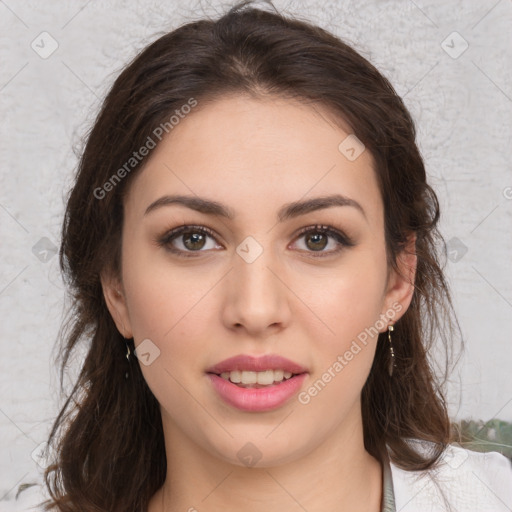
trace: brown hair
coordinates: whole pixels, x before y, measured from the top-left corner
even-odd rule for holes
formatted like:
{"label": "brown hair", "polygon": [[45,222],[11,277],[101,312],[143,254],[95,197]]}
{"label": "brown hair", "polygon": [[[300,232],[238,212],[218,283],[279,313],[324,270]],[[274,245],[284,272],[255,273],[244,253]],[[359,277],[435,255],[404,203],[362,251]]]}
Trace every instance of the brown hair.
{"label": "brown hair", "polygon": [[[241,2],[217,20],[204,19],[183,25],[150,44],[118,75],[87,138],[66,208],[59,260],[72,300],[61,352],[61,393],[64,371],[72,351],[86,341],[89,350],[74,386],[53,425],[47,447],[55,445],[55,457],[45,473],[45,483],[53,499],[45,501],[45,509],[123,512],[146,509],[150,499],[163,484],[166,476],[166,459],[159,404],[144,380],[139,364],[131,364],[127,381],[126,346],[106,307],[99,276],[106,268],[120,276],[121,233],[123,222],[123,198],[132,179],[148,159],[142,159],[110,187],[104,186],[131,157],[177,109],[195,99],[200,107],[230,93],[295,98],[325,107],[338,121],[347,124],[372,154],[384,203],[385,233],[389,264],[397,269],[397,255],[404,250],[409,234],[416,234],[417,269],[412,303],[396,326],[392,337],[397,366],[391,379],[387,372],[390,354],[386,334],[380,334],[371,372],[361,392],[365,449],[380,461],[387,444],[392,462],[410,472],[434,467],[451,437],[451,425],[441,388],[446,382],[457,323],[440,261],[444,243],[437,229],[439,206],[435,193],[427,183],[424,164],[415,141],[415,128],[408,110],[387,79],[352,48],[322,28]],[[438,338],[446,352],[443,380],[438,380],[428,356]],[[430,454],[419,452],[409,438],[433,442]]]}

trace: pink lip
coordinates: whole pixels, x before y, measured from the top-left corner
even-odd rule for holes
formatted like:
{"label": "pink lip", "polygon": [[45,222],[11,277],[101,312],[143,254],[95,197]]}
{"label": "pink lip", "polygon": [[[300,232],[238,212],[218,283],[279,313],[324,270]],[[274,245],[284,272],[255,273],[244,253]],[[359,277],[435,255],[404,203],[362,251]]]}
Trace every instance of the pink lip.
{"label": "pink lip", "polygon": [[296,374],[307,373],[307,369],[292,361],[276,354],[270,354],[257,357],[246,355],[239,355],[232,357],[220,362],[206,370],[207,373],[211,373],[219,375],[224,372],[239,370],[254,371],[277,370],[281,369]]}
{"label": "pink lip", "polygon": [[[280,407],[299,391],[308,372],[304,367],[290,360],[275,354],[257,357],[246,355],[240,355],[232,357],[220,362],[206,370],[208,377],[214,388],[223,400],[230,405],[244,411],[259,412],[268,411]],[[234,371],[250,371],[281,370],[295,374],[290,378],[270,386],[259,388],[247,388],[241,387],[221,377],[220,373]]]}
{"label": "pink lip", "polygon": [[293,376],[289,379],[268,387],[258,388],[246,388],[240,387],[221,377],[213,373],[207,375],[216,391],[226,403],[241,410],[253,412],[261,412],[275,409],[283,405],[299,391],[308,373],[303,373]]}

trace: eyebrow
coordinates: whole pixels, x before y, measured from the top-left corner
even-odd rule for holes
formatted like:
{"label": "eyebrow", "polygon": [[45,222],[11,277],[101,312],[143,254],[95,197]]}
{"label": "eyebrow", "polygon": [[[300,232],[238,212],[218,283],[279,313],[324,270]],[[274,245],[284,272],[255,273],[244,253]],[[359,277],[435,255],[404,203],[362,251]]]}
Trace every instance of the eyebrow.
{"label": "eyebrow", "polygon": [[[366,214],[362,206],[356,201],[340,194],[324,196],[306,200],[288,203],[282,206],[278,212],[277,218],[281,222],[318,210],[334,207],[346,206],[353,207],[359,211],[366,218]],[[149,205],[145,211],[144,216],[155,210],[165,206],[176,204],[185,206],[201,213],[222,217],[232,220],[236,217],[233,210],[225,205],[216,201],[196,196],[178,195],[165,195],[156,200]]]}

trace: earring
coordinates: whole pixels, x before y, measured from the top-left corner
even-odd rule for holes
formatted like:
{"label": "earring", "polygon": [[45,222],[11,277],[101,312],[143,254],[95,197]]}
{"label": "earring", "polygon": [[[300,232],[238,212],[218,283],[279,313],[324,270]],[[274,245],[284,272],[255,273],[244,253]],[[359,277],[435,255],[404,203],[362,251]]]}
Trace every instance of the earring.
{"label": "earring", "polygon": [[388,368],[388,372],[390,377],[391,377],[393,373],[393,369],[396,368],[395,360],[395,356],[392,344],[391,337],[391,333],[394,329],[393,325],[391,324],[389,325],[388,326],[388,338],[390,346],[390,351],[391,355]]}
{"label": "earring", "polygon": [[[125,356],[128,362],[129,367],[130,365],[130,356],[131,352],[129,347],[127,339],[125,339],[125,343],[127,350],[126,356]],[[125,379],[127,380],[129,376],[128,370],[125,374]]]}

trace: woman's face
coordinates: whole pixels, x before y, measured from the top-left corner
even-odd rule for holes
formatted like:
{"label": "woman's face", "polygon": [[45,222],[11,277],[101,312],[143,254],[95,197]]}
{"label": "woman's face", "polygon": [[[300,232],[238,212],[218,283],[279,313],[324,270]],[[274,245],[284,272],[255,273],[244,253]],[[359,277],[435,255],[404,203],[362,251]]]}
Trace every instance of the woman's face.
{"label": "woman's face", "polygon": [[[370,154],[350,139],[341,144],[349,134],[327,120],[319,108],[277,98],[258,100],[234,95],[193,110],[153,149],[146,166],[133,180],[126,198],[122,245],[122,282],[102,280],[110,310],[120,331],[128,338],[133,337],[144,378],[160,404],[166,438],[237,465],[257,462],[262,467],[293,461],[312,452],[328,440],[338,439],[343,443],[362,434],[360,395],[374,358],[378,332],[383,332],[407,310],[413,289],[407,280],[388,270],[385,248],[383,206]],[[294,368],[280,360],[248,361],[266,355],[280,356],[296,364]],[[192,203],[171,202],[164,197],[181,196]],[[415,260],[410,260],[405,267],[411,280]],[[180,226],[194,226],[172,236],[168,234]],[[218,364],[235,356],[248,356],[222,366]],[[329,208],[323,200],[332,197]]]}

